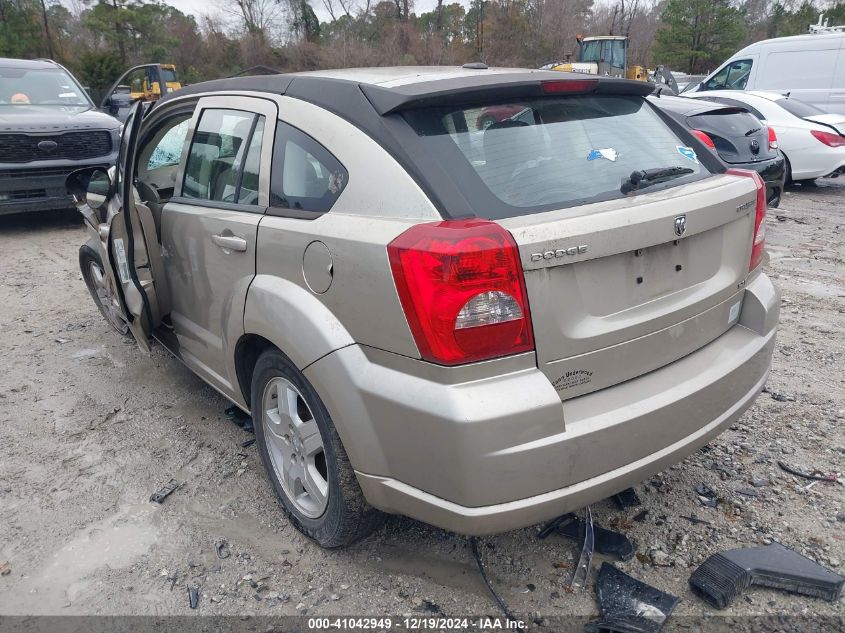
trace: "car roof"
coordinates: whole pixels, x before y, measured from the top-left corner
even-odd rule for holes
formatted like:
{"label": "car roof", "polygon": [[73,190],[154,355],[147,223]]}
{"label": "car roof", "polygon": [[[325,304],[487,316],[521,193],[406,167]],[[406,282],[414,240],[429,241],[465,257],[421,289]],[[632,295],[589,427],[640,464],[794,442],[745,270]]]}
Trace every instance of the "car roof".
{"label": "car roof", "polygon": [[474,77],[480,74],[500,76],[538,72],[545,73],[551,71],[538,71],[533,69],[519,68],[490,67],[477,69],[451,66],[398,66],[396,67],[370,67],[322,70],[291,73],[293,77],[306,77],[327,78],[354,81],[363,84],[379,85],[385,87],[391,87],[431,81],[440,81],[448,79],[458,79],[464,77]]}
{"label": "car roof", "polygon": [[11,58],[4,58],[0,57],[0,68],[33,69],[33,70],[54,68],[59,67],[57,63],[51,60],[43,59],[28,60]]}
{"label": "car roof", "polygon": [[542,82],[596,82],[594,92],[646,96],[654,87],[648,83],[601,76],[586,77],[582,74],[522,68],[490,68],[480,65],[476,67],[433,66],[429,67],[387,67],[326,70],[258,76],[236,77],[199,83],[169,94],[160,100],[161,104],[184,96],[246,91],[298,97],[337,112],[345,113],[357,106],[348,91],[353,89],[364,96],[380,115],[410,108],[463,102],[501,100],[544,96]]}
{"label": "car roof", "polygon": [[819,40],[841,38],[845,37],[845,33],[839,32],[833,32],[831,33],[820,33],[812,34],[808,33],[790,36],[772,38],[755,42],[745,47],[728,59],[733,59],[739,56],[745,51],[767,46],[775,46],[779,44],[788,44],[798,42],[818,42]]}

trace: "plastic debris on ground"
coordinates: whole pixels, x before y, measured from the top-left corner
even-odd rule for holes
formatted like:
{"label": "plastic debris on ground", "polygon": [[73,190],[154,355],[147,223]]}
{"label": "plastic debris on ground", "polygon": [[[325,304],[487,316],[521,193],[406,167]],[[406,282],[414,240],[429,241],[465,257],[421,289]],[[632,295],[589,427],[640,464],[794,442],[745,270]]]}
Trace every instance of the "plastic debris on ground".
{"label": "plastic debris on ground", "polygon": [[641,501],[634,488],[628,488],[613,496],[612,498],[617,505],[619,509],[624,510],[630,508],[638,507],[642,505]]}
{"label": "plastic debris on ground", "polygon": [[[603,555],[618,557],[621,561],[627,561],[633,558],[636,549],[633,543],[623,534],[600,526],[591,522],[592,539],[595,551]],[[539,534],[539,538],[545,538],[553,532],[567,538],[584,541],[587,533],[587,522],[577,517],[572,513],[559,517],[544,527]]]}
{"label": "plastic debris on ground", "polygon": [[198,607],[199,599],[199,588],[195,586],[187,588],[189,600],[189,605],[191,609],[195,609]]}
{"label": "plastic debris on ground", "polygon": [[149,501],[160,504],[181,485],[174,479],[171,479],[170,481],[152,494]]}
{"label": "plastic debris on ground", "polygon": [[224,410],[224,413],[229,420],[245,431],[250,432],[254,432],[253,421],[250,415],[241,410],[238,406],[232,405]]}
{"label": "plastic debris on ground", "polygon": [[661,629],[679,601],[678,597],[661,591],[638,580],[624,573],[611,564],[604,562],[600,570],[596,582],[596,591],[602,618],[585,624],[585,633],[657,633]]}
{"label": "plastic debris on ground", "polygon": [[594,535],[592,514],[590,506],[586,506],[585,511],[583,541],[582,551],[574,574],[570,585],[570,589],[575,590],[584,588],[586,586],[590,571],[595,544],[595,535]]}
{"label": "plastic debris on ground", "polygon": [[831,482],[837,482],[837,475],[833,473],[824,473],[819,470],[814,470],[811,472],[792,466],[782,461],[778,461],[779,467],[786,472],[799,477],[812,480]]}
{"label": "plastic debris on ground", "polygon": [[690,576],[689,583],[692,591],[717,609],[724,609],[751,586],[761,586],[834,601],[840,597],[845,578],[777,542],[764,547],[736,549],[712,555]]}

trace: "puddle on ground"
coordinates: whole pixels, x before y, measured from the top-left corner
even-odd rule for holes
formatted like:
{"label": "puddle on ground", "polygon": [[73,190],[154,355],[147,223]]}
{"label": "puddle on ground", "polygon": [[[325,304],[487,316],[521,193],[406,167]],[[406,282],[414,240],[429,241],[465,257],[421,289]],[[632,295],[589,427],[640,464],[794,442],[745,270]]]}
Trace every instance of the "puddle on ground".
{"label": "puddle on ground", "polygon": [[67,613],[66,609],[90,589],[91,583],[87,578],[96,570],[103,567],[114,569],[125,568],[147,553],[158,540],[157,529],[152,519],[158,508],[151,504],[122,505],[118,512],[104,520],[85,527],[78,534],[52,554],[37,572],[24,578],[3,600],[5,614],[48,614],[60,612]]}
{"label": "puddle on ground", "polygon": [[85,348],[77,351],[71,354],[71,359],[81,360],[93,358],[99,355],[101,350],[97,348]]}
{"label": "puddle on ground", "polygon": [[447,558],[436,554],[417,551],[411,549],[386,545],[378,552],[381,560],[378,566],[383,570],[395,575],[414,576],[431,581],[446,587],[450,587],[484,596],[487,591],[479,574],[476,564],[468,550],[464,552],[459,548],[454,553],[455,558]]}

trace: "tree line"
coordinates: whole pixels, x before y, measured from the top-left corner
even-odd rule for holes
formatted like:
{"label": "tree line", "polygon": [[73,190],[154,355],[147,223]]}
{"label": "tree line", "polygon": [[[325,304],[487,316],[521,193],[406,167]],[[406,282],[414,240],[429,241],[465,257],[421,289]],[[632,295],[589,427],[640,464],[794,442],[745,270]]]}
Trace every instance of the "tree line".
{"label": "tree line", "polygon": [[[439,0],[431,11],[416,12],[412,0],[233,0],[201,16],[187,15],[159,0],[80,0],[70,8],[56,0],[0,0],[0,57],[30,58],[49,57],[66,65],[94,90],[107,87],[130,66],[147,62],[175,63],[184,83],[228,76],[258,64],[286,71],[339,67],[460,64],[480,60],[492,65],[535,67],[547,62],[565,60],[574,53],[576,35],[620,34],[629,36],[629,63],[651,67],[660,63],[676,71],[707,73],[744,45],[765,38],[805,33],[823,11],[833,24],[845,24],[845,0],[539,0],[473,0],[467,5]],[[317,6],[329,18],[320,22],[313,8]]]}

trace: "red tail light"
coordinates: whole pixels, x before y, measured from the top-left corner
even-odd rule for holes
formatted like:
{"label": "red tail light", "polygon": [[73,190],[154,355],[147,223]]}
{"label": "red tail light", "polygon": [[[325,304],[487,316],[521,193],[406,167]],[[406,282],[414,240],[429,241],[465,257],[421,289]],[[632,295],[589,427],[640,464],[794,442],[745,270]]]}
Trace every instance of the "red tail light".
{"label": "red tail light", "polygon": [[517,247],[511,235],[495,222],[474,219],[446,221],[415,225],[388,244],[388,254],[397,291],[412,333],[423,359],[445,365],[453,365],[509,355],[532,350],[534,346],[527,295]]}
{"label": "red tail light", "polygon": [[756,203],[756,211],[751,256],[749,266],[749,271],[755,269],[760,263],[762,259],[765,246],[765,234],[766,228],[765,223],[767,207],[765,184],[757,172],[750,170],[729,168],[725,173],[732,175],[752,178],[757,188]]}
{"label": "red tail light", "polygon": [[845,146],[845,137],[832,133],[816,130],[811,130],[811,134],[817,139],[824,144],[831,147],[840,147]]}
{"label": "red tail light", "polygon": [[710,149],[715,150],[716,148],[715,144],[711,137],[707,134],[700,130],[696,129],[692,130],[692,134],[702,142]]}
{"label": "red tail light", "polygon": [[577,93],[589,92],[597,88],[598,80],[594,79],[586,79],[584,80],[565,80],[545,81],[541,82],[541,89],[546,94]]}
{"label": "red tail light", "polygon": [[778,149],[778,143],[777,136],[775,131],[773,127],[768,127],[768,144],[770,150],[774,150]]}

